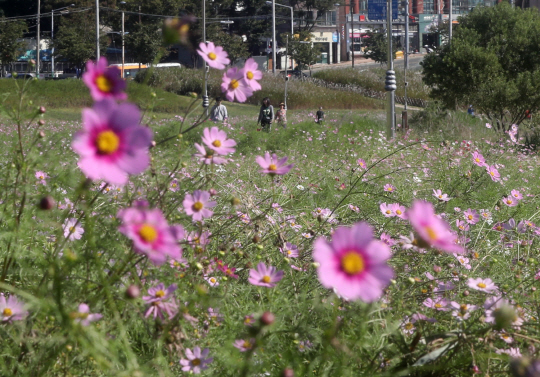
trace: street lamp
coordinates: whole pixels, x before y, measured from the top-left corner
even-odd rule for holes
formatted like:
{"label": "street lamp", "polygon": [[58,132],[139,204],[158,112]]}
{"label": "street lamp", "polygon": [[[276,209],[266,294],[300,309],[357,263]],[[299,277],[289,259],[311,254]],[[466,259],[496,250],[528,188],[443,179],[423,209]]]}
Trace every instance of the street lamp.
{"label": "street lamp", "polygon": [[[270,1],[266,1],[266,4],[270,5],[274,5],[280,6],[285,8],[289,8],[291,12],[291,38],[293,37],[294,33],[294,17],[293,10],[294,10],[292,6],[288,6]],[[273,6],[273,38],[275,41],[275,7]],[[275,68],[274,70],[276,57],[275,54],[276,49],[273,49],[273,73],[275,73]],[[287,55],[286,57],[285,69],[287,72]],[[273,47],[275,43],[273,41]]]}
{"label": "street lamp", "polygon": [[[289,8],[291,12],[291,37],[294,33],[294,28],[293,23],[294,21],[293,8],[292,6],[288,6],[281,4],[275,3],[276,6],[280,6],[285,8]],[[266,4],[271,5],[272,5],[272,1],[266,1]]]}
{"label": "street lamp", "polygon": [[96,12],[96,62],[99,61],[100,57],[100,48],[99,43],[100,45],[99,26],[99,0],[95,0]]}
{"label": "street lamp", "polygon": [[[121,76],[123,80],[125,76],[124,72],[125,60],[125,45],[124,41],[125,31],[125,13],[123,8],[122,11],[121,15],[122,27],[121,29],[122,37],[121,41],[122,45],[122,67]],[[127,4],[126,3],[125,1],[122,1],[118,4],[123,5]]]}
{"label": "street lamp", "polygon": [[[75,4],[71,4],[70,6],[62,7],[63,8],[53,9],[51,12],[51,42],[55,41],[54,40],[54,12],[56,11],[60,11],[75,6]],[[53,45],[51,53],[51,63],[52,65],[51,69],[52,73],[52,77],[55,77],[55,71],[56,73],[55,67],[54,46],[54,42]],[[69,12],[63,11],[67,14]]]}

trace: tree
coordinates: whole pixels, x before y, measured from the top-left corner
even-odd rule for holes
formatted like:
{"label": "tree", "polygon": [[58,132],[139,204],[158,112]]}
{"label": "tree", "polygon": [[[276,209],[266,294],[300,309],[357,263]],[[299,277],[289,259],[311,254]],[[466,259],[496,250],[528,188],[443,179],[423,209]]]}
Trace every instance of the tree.
{"label": "tree", "polygon": [[[95,59],[96,55],[95,35],[94,26],[87,17],[78,14],[67,17],[62,17],[60,26],[53,43],[55,47],[55,56],[65,59],[77,66],[82,67],[88,60]],[[107,46],[107,39],[103,34],[100,39],[100,50],[105,51]]]}
{"label": "tree", "polygon": [[298,37],[294,36],[292,39],[289,35],[289,53],[292,59],[297,61],[296,62],[300,65],[298,66],[307,65],[311,71],[311,65],[315,63],[319,58],[320,52],[316,50],[311,42],[311,33],[307,31],[303,31],[298,34],[297,33]]}
{"label": "tree", "polygon": [[237,35],[231,35],[222,31],[221,31],[209,36],[208,40],[214,41],[212,42],[223,47],[227,53],[232,65],[233,64],[240,59],[245,59],[249,57],[249,53],[247,43],[245,43],[241,37]]}
{"label": "tree", "polygon": [[5,20],[1,20],[4,22],[0,22],[0,59],[3,67],[6,67],[15,61],[24,47],[24,42],[22,42],[23,35],[27,30],[26,24],[22,21],[17,21],[9,22]]}
{"label": "tree", "polygon": [[503,2],[494,7],[485,7],[477,8],[467,16],[460,18],[460,25],[456,29],[451,42],[443,46],[436,52],[426,56],[421,64],[423,69],[424,83],[431,87],[431,96],[441,101],[446,108],[451,108],[473,104],[477,112],[485,115],[498,130],[505,131],[513,124],[520,124],[527,116],[527,111],[536,112],[540,109],[540,36],[540,15],[537,10],[521,10]]}
{"label": "tree", "polygon": [[125,40],[126,48],[138,63],[146,64],[153,63],[158,55],[165,53],[165,49],[162,44],[162,34],[158,24],[142,24],[135,24],[132,31],[130,31]]}
{"label": "tree", "polygon": [[[368,33],[366,37],[362,40],[364,46],[365,56],[373,60],[382,64],[387,62],[388,52],[388,48],[387,37],[385,32],[381,31],[382,32],[372,32]],[[396,56],[397,48],[396,43],[393,43],[392,46],[394,60]]]}

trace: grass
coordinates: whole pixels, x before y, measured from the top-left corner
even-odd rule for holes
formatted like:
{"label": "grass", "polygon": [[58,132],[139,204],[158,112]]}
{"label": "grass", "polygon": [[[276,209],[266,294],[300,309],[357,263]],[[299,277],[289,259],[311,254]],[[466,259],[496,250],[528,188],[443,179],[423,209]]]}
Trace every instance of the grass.
{"label": "grass", "polygon": [[[413,120],[413,132],[387,142],[384,132],[384,114],[378,111],[328,110],[325,124],[315,124],[310,110],[291,111],[288,129],[274,128],[269,134],[258,131],[254,124],[256,106],[238,106],[227,124],[217,125],[238,144],[226,165],[203,165],[193,154],[208,123],[178,137],[181,124],[176,114],[146,114],[143,123],[149,125],[157,145],[149,151],[151,158],[148,168],[121,187],[87,180],[77,165],[79,158],[70,145],[74,133],[82,128],[75,109],[47,111],[45,125],[21,123],[21,143],[13,123],[1,122],[0,207],[0,291],[25,303],[28,314],[12,319],[1,305],[0,375],[167,376],[189,375],[179,365],[189,349],[208,348],[212,360],[201,373],[210,376],[284,375],[284,370],[293,369],[296,376],[426,376],[469,377],[472,369],[509,376],[509,352],[537,353],[532,347],[540,340],[537,311],[540,295],[536,288],[538,236],[539,156],[497,136],[476,120],[429,109]],[[363,265],[388,253],[393,276],[380,286],[374,282],[363,289],[380,291],[374,302],[350,301],[320,284],[319,275],[328,265],[314,265],[314,246],[341,234],[336,229],[360,222],[370,223],[376,243],[360,244],[369,235],[355,234],[345,252],[363,251]],[[147,205],[163,213],[168,223],[182,226],[186,236],[181,237],[182,259],[154,266],[120,230],[119,211],[131,207],[140,209]],[[466,252],[460,256],[434,249],[424,250],[409,221],[382,213],[380,205],[396,203],[410,208],[416,199],[427,201],[455,233]],[[216,190],[206,207],[214,213],[202,222],[193,221],[184,208],[184,199],[196,190]],[[294,164],[288,174],[271,177],[262,173],[255,157],[272,152]],[[249,283],[250,273],[260,262],[283,271],[283,277],[272,289]],[[143,299],[160,283],[171,287],[173,298],[155,295],[168,303],[171,314],[156,318],[149,312],[163,306]],[[484,307],[487,298],[500,296],[508,300],[509,312],[492,324]],[[494,181],[484,167],[474,164],[471,154],[480,151],[489,165],[499,170],[502,180]],[[497,291],[483,292],[468,281],[472,278],[492,279]],[[84,327],[79,321],[90,318],[78,310],[81,303],[88,304],[90,312],[104,317]],[[516,206],[506,206],[503,201],[515,189],[524,196]],[[281,252],[293,244],[300,250],[297,258]],[[484,215],[466,225],[468,209]],[[432,195],[438,188],[451,198],[447,203]],[[41,209],[44,196],[57,203],[46,210]],[[236,342],[253,347],[244,353],[232,345]],[[81,237],[67,240],[71,226]],[[264,312],[274,313],[275,319],[270,324]],[[193,115],[185,121],[184,129],[196,119]],[[386,239],[391,252],[377,242]],[[69,219],[80,219],[80,224],[67,223]],[[224,266],[235,269],[232,277]],[[142,232],[134,228],[132,238]],[[208,283],[214,277],[219,285]]]}

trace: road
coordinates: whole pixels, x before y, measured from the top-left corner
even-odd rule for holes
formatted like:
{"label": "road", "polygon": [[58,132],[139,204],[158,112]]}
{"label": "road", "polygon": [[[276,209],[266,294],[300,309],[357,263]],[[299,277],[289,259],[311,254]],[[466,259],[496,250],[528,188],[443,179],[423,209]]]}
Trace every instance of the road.
{"label": "road", "polygon": [[[355,58],[355,68],[363,70],[363,69],[378,68],[382,67],[386,68],[386,64],[380,65],[382,64],[374,62],[370,59],[360,58]],[[324,70],[329,69],[348,68],[352,66],[352,64],[349,60],[349,62],[342,62],[337,64],[323,65],[317,65],[312,67],[312,71]],[[425,55],[423,54],[414,54],[409,56],[409,69],[413,70],[420,69],[420,63],[423,59]],[[404,59],[395,59],[394,62],[394,69],[403,69],[404,65]],[[306,70],[303,72],[309,74],[309,70]]]}

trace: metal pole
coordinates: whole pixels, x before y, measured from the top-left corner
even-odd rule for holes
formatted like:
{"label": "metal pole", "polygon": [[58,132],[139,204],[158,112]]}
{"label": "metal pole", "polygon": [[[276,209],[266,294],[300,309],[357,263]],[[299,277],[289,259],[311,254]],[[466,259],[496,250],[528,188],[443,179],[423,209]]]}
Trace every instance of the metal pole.
{"label": "metal pole", "polygon": [[355,65],[354,52],[354,30],[353,11],[353,2],[354,1],[350,0],[350,6],[351,26],[351,33],[352,35],[350,48],[351,52],[352,60],[352,67],[353,69]]}
{"label": "metal pole", "polygon": [[407,77],[407,73],[409,61],[409,1],[407,0],[405,2],[406,6],[405,17],[406,17],[405,24],[405,54],[404,59],[405,57],[404,64],[404,95],[405,101],[404,106],[404,110],[402,113],[402,130],[408,129],[408,125],[407,102],[407,90],[408,86]]}
{"label": "metal pole", "polygon": [[450,43],[450,41],[452,38],[452,31],[453,23],[452,16],[453,18],[452,0],[449,0],[449,32],[448,43]]}
{"label": "metal pole", "polygon": [[285,109],[287,109],[287,86],[288,82],[287,67],[288,61],[287,63],[288,45],[288,34],[286,37],[286,44],[285,63],[285,90],[284,99]]}
{"label": "metal pole", "polygon": [[272,72],[275,76],[276,70],[276,47],[277,43],[276,38],[276,30],[275,9],[275,0],[272,0]]}
{"label": "metal pole", "polygon": [[[293,7],[290,7],[291,11],[291,38],[294,38],[294,24],[293,19],[294,21]],[[294,68],[294,62],[292,58],[291,59],[291,72]],[[288,44],[288,40],[287,38],[287,42]],[[284,107],[288,108],[286,106]],[[284,104],[286,105],[286,103]]]}
{"label": "metal pole", "polygon": [[[204,86],[203,105],[206,109],[205,114],[208,115],[208,109],[209,105],[208,96],[208,76],[207,78],[208,71],[208,67],[206,61],[203,61],[204,67]],[[203,23],[202,28],[203,26],[203,41],[206,45],[206,16],[205,1],[207,0],[202,0],[202,10],[203,16],[202,14]]]}
{"label": "metal pole", "polygon": [[121,28],[122,34],[122,78],[126,77],[125,76],[124,72],[125,60],[125,45],[124,41],[125,31],[124,27],[125,23],[125,14],[123,10],[122,12],[122,30]]}
{"label": "metal pole", "polygon": [[387,0],[387,26],[388,52],[387,56],[388,62],[388,69],[386,73],[385,90],[388,91],[388,103],[387,126],[387,139],[390,140],[395,137],[395,90],[397,89],[394,69],[393,64],[392,34],[392,0]]}
{"label": "metal pole", "polygon": [[40,12],[40,0],[38,0],[38,6],[37,27],[37,32],[36,39],[37,43],[36,48],[36,78],[39,78],[40,64],[40,21],[41,17]]}
{"label": "metal pole", "polygon": [[97,62],[100,58],[100,44],[99,25],[99,0],[97,0],[95,1],[96,9],[96,60]]}
{"label": "metal pole", "polygon": [[51,60],[52,68],[51,66],[52,76],[54,79],[55,75],[55,67],[54,48],[54,10],[52,10],[51,13],[51,43],[53,43],[51,51]]}

